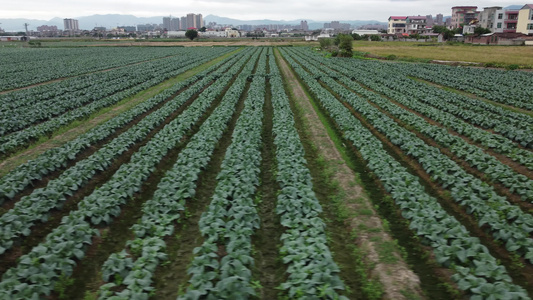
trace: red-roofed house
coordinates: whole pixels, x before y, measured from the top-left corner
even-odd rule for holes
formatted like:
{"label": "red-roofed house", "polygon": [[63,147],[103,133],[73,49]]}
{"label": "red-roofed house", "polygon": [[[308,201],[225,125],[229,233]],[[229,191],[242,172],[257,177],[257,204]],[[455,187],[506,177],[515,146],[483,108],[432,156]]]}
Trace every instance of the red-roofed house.
{"label": "red-roofed house", "polygon": [[407,17],[405,16],[390,16],[389,19],[387,33],[390,34],[399,34],[406,33],[406,21]]}
{"label": "red-roofed house", "polygon": [[523,6],[521,10],[519,10],[518,19],[516,30],[517,33],[521,33],[531,35],[533,34],[533,4],[525,4],[527,5]]}

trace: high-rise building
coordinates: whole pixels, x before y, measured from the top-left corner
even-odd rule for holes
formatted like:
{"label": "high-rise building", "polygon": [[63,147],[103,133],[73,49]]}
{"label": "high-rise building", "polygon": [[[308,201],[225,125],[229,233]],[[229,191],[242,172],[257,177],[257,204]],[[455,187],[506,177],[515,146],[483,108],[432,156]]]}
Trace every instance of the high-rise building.
{"label": "high-rise building", "polygon": [[434,24],[434,20],[432,16],[433,15],[426,15],[426,26],[428,27],[432,27]]}
{"label": "high-rise building", "polygon": [[187,17],[183,16],[180,19],[180,30],[186,30],[187,28]]}
{"label": "high-rise building", "polygon": [[438,25],[440,26],[444,25],[443,14],[437,14],[435,19],[434,21],[434,25]]}
{"label": "high-rise building", "polygon": [[172,18],[170,17],[163,17],[163,28],[168,31],[171,30],[171,22]]}
{"label": "high-rise building", "polygon": [[195,22],[196,28],[200,28],[204,27],[204,22],[202,14],[199,14],[195,15]]}
{"label": "high-rise building", "polygon": [[64,30],[67,31],[79,31],[79,27],[78,20],[72,19],[64,19]]}
{"label": "high-rise building", "polygon": [[306,20],[302,20],[300,24],[300,29],[304,31],[308,31],[309,29],[308,24]]}
{"label": "high-rise building", "polygon": [[195,15],[194,13],[190,13],[186,15],[187,21],[187,28],[185,29],[192,28],[197,28],[196,24],[196,20]]}

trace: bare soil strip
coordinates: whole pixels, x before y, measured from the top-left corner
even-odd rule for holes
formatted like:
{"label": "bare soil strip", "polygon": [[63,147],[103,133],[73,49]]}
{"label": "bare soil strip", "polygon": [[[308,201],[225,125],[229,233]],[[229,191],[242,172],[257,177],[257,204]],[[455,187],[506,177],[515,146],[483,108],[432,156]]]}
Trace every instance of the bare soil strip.
{"label": "bare soil strip", "polygon": [[364,262],[371,270],[371,275],[376,278],[382,283],[384,291],[384,298],[391,299],[406,299],[414,297],[423,298],[418,277],[407,265],[396,247],[390,247],[395,243],[384,226],[380,218],[374,210],[373,205],[363,189],[357,181],[358,175],[349,167],[329,136],[328,132],[311,104],[310,100],[298,81],[283,59],[279,59],[281,71],[287,81],[297,108],[302,114],[303,126],[307,129],[312,142],[317,148],[317,152],[325,161],[327,165],[335,167],[331,178],[337,182],[339,191],[345,195],[342,201],[348,212],[348,217],[345,223],[347,231],[353,230],[357,233],[356,244],[364,254]]}

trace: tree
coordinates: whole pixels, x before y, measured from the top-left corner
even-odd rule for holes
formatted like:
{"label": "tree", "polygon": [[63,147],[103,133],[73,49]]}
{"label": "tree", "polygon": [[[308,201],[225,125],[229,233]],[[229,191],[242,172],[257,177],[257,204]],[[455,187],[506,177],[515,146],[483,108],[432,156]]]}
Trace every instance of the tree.
{"label": "tree", "polygon": [[319,41],[320,47],[322,50],[326,50],[331,47],[332,43],[332,39],[328,38],[319,38]]}
{"label": "tree", "polygon": [[438,25],[434,25],[432,28],[433,32],[436,33],[443,33],[449,30],[447,28],[446,26]]}
{"label": "tree", "polygon": [[352,57],[353,55],[353,47],[352,42],[353,44],[353,38],[351,35],[347,34],[339,34],[337,37],[339,38],[339,42],[338,46],[339,48],[339,52],[338,56],[345,57]]}
{"label": "tree", "polygon": [[353,33],[352,36],[353,39],[356,40],[362,40],[363,38],[362,36],[356,33]]}
{"label": "tree", "polygon": [[382,41],[381,36],[379,35],[370,35],[370,40],[373,41]]}
{"label": "tree", "polygon": [[476,27],[474,31],[474,34],[479,36],[479,35],[491,33],[491,30],[487,28],[480,27]]}
{"label": "tree", "polygon": [[206,32],[207,28],[205,26],[201,28],[198,30],[201,32]]}
{"label": "tree", "polygon": [[198,37],[198,31],[197,31],[193,29],[190,29],[186,31],[185,36],[191,40],[191,41]]}

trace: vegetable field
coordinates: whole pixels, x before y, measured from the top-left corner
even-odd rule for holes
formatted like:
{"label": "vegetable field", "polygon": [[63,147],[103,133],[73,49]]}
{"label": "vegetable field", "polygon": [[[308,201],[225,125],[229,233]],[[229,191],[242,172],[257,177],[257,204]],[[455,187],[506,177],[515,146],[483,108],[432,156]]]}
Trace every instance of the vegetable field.
{"label": "vegetable field", "polygon": [[[308,47],[83,47],[67,49],[0,49],[0,170],[0,299],[530,299],[533,291],[533,73],[326,57]],[[306,117],[305,104],[317,115],[316,119]],[[339,179],[340,165],[350,170]],[[328,153],[335,153],[340,159],[328,160]],[[321,123],[322,129],[312,129],[312,123]],[[356,186],[359,192],[355,196],[348,191]]]}

